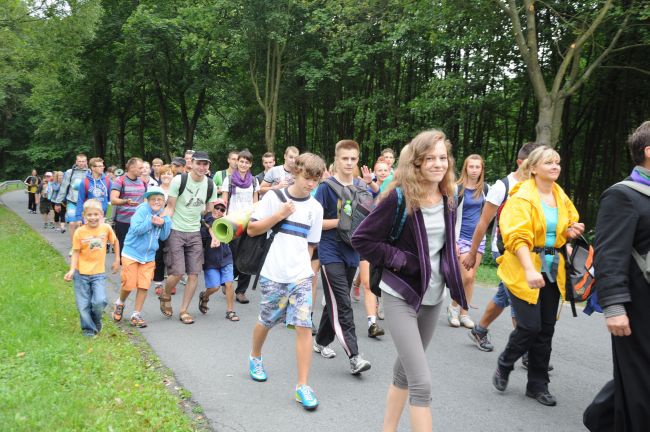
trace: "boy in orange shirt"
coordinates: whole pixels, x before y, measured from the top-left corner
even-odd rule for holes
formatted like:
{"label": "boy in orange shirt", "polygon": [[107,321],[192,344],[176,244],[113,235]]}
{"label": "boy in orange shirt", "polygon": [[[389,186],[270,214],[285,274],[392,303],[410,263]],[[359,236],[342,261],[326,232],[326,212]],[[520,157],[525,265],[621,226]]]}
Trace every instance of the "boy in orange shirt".
{"label": "boy in orange shirt", "polygon": [[79,313],[82,332],[84,336],[93,337],[101,331],[102,327],[101,317],[107,304],[105,288],[106,279],[105,270],[106,246],[110,242],[115,251],[115,258],[112,268],[113,274],[119,270],[119,243],[111,227],[107,223],[100,223],[104,215],[101,202],[95,199],[89,199],[83,205],[83,217],[86,223],[75,231],[72,244],[73,252],[71,258],[70,269],[63,278],[67,281],[74,280],[74,286],[76,302]]}

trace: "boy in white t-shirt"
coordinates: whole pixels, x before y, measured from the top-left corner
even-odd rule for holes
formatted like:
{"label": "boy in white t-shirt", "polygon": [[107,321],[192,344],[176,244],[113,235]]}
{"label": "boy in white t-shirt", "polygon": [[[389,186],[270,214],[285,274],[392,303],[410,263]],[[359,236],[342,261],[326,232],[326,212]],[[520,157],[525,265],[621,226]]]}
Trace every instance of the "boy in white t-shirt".
{"label": "boy in white t-shirt", "polygon": [[296,351],[298,380],[294,397],[306,410],[314,410],[318,405],[318,401],[307,381],[311,360],[311,346],[312,279],[311,256],[321,237],[323,214],[322,205],[311,196],[311,191],[316,188],[325,168],[325,163],[321,158],[309,152],[297,157],[293,171],[295,182],[287,188],[279,191],[288,201],[283,203],[276,193],[267,193],[253,213],[247,229],[250,236],[265,234],[279,222],[280,227],[270,248],[260,274],[261,297],[259,317],[253,332],[253,345],[249,360],[249,374],[254,381],[267,381],[262,358],[262,347],[270,329],[281,320],[296,330]]}

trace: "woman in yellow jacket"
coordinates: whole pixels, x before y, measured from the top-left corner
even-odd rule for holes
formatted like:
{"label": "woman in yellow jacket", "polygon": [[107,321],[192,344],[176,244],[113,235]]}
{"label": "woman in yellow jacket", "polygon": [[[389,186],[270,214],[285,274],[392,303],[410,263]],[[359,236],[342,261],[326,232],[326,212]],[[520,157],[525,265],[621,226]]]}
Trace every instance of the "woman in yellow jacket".
{"label": "woman in yellow jacket", "polygon": [[504,350],[499,357],[496,371],[493,377],[493,385],[500,391],[504,391],[515,362],[525,353],[529,352],[528,379],[526,395],[547,406],[556,406],[556,399],[548,390],[548,368],[551,351],[551,346],[560,296],[565,297],[565,273],[564,262],[559,250],[567,241],[580,235],[584,230],[584,224],[578,222],[579,215],[574,205],[556,182],[560,174],[560,156],[553,148],[543,146],[534,150],[521,166],[528,179],[517,184],[513,189],[499,219],[499,226],[506,250],[498,260],[498,274],[509,292],[517,323]]}

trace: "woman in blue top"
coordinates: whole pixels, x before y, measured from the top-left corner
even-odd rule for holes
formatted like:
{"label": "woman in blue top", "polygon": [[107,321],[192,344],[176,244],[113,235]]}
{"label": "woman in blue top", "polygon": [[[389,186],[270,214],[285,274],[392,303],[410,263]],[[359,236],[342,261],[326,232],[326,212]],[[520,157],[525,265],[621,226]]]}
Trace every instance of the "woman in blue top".
{"label": "woman in blue top", "polygon": [[[471,249],[472,239],[475,229],[479,221],[488,187],[484,180],[484,160],[479,154],[471,154],[464,161],[460,179],[456,184],[457,210],[456,227],[455,234],[457,249],[461,262]],[[471,303],[476,272],[479,266],[485,250],[485,238],[483,238],[478,249],[475,265],[468,271],[461,265],[461,273],[467,301]],[[453,300],[447,309],[448,324],[453,327],[463,326],[469,329],[474,328],[474,323],[470,317],[467,309],[462,309]]]}

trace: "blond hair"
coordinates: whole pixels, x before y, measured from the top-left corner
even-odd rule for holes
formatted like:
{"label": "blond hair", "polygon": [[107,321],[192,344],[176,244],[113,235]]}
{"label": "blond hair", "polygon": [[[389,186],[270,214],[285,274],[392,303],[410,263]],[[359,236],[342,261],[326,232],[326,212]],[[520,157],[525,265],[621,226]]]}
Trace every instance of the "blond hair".
{"label": "blond hair", "polygon": [[83,208],[83,212],[86,213],[88,210],[93,209],[98,210],[103,213],[103,209],[102,204],[99,200],[95,199],[89,199],[84,202]]}
{"label": "blond hair", "polygon": [[466,188],[466,185],[469,179],[469,176],[467,172],[467,167],[470,160],[476,160],[480,161],[481,165],[481,173],[477,182],[475,191],[472,195],[474,199],[478,199],[483,192],[484,187],[484,183],[485,164],[483,159],[480,155],[476,154],[471,154],[465,158],[462,169],[460,178],[456,183],[459,187]]}
{"label": "blond hair", "polygon": [[554,149],[548,146],[544,145],[536,148],[529,154],[528,158],[524,160],[520,167],[521,171],[525,178],[532,178],[536,175],[532,173],[533,169],[541,163],[551,160],[557,160],[558,164],[561,159],[559,153]]}
{"label": "blond hair", "polygon": [[424,161],[425,156],[440,142],[444,143],[448,159],[448,169],[438,186],[442,195],[446,196],[449,206],[453,205],[453,201],[455,178],[451,143],[441,130],[431,129],[420,133],[406,146],[401,150],[398,166],[394,174],[394,179],[389,185],[384,193],[386,194],[396,187],[400,187],[404,194],[408,212],[410,215],[413,211],[421,208],[421,204],[426,198],[429,192],[424,185],[422,174],[420,169]]}

